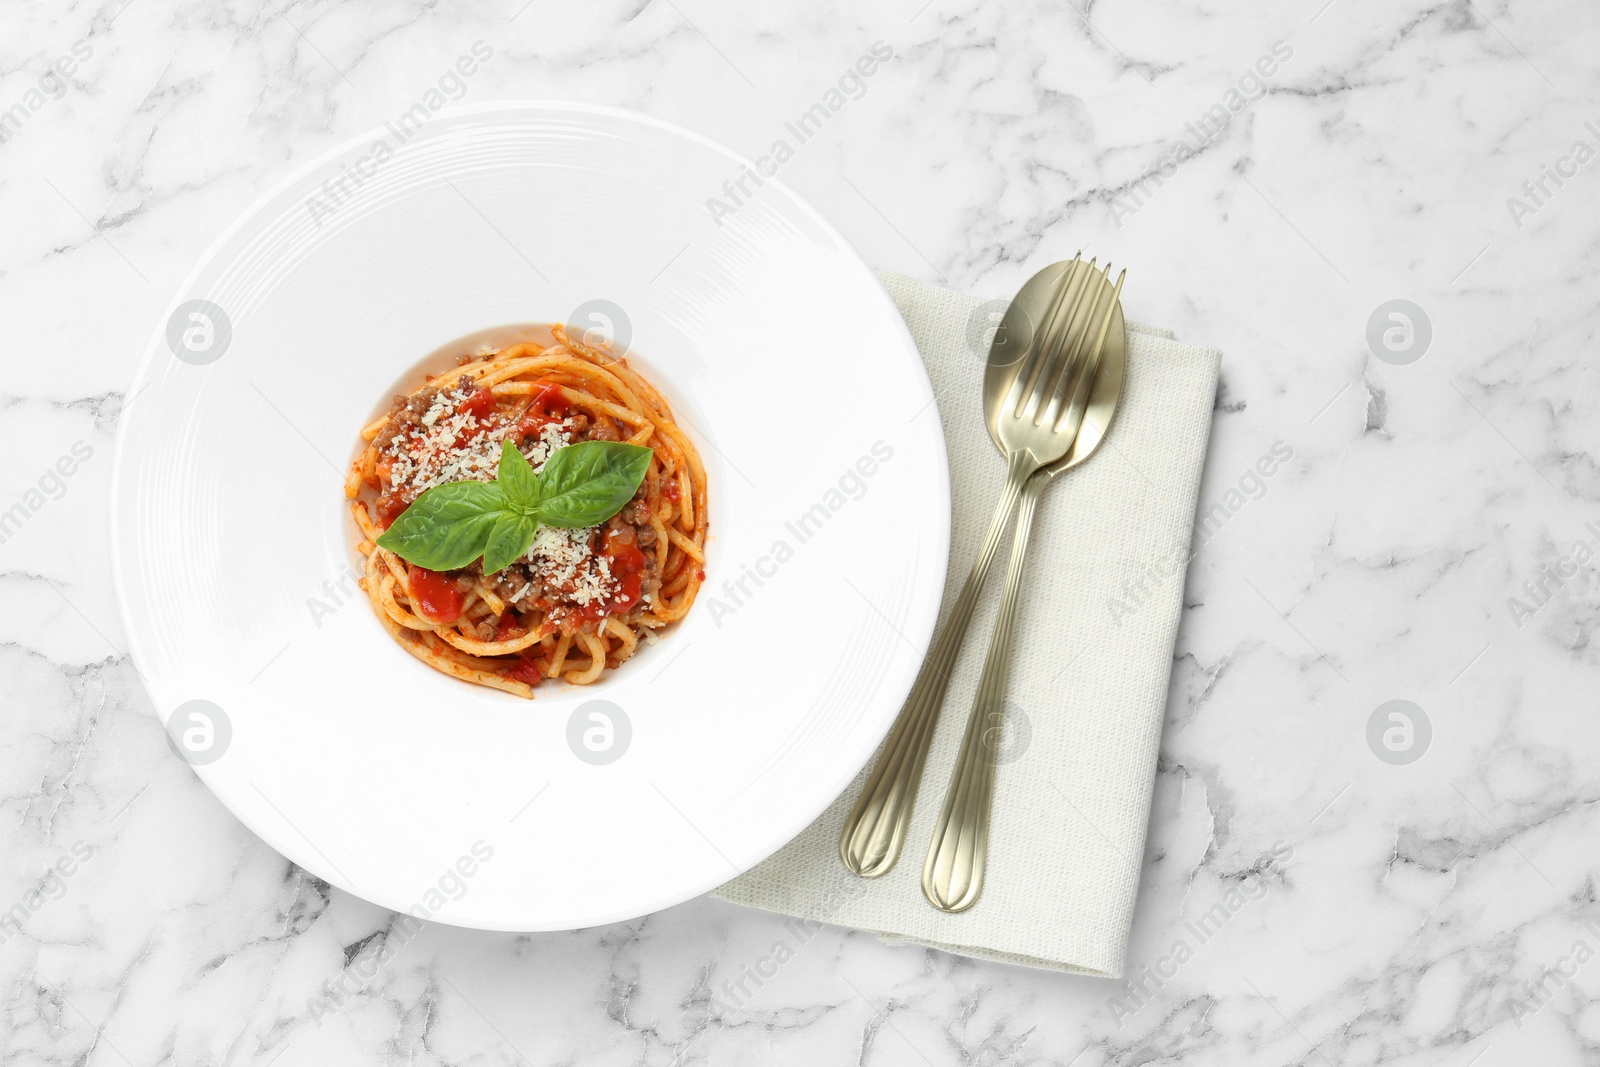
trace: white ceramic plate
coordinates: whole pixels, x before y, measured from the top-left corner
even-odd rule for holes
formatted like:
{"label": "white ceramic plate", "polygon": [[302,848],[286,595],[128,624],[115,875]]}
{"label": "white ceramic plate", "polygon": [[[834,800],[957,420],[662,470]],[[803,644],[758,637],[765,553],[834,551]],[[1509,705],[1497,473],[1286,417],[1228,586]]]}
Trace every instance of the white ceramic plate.
{"label": "white ceramic plate", "polygon": [[[707,891],[764,859],[815,818],[865,763],[900,708],[933,628],[948,557],[949,475],[929,382],[902,319],[872,273],[830,224],[786,188],[770,180],[732,214],[714,218],[706,203],[747,168],[741,157],[694,134],[634,113],[568,104],[522,103],[441,111],[405,140],[388,126],[326,157],[267,196],[218,241],[186,284],[146,352],[121,425],[111,516],[117,585],[134,659],[169,732],[185,736],[199,775],[244,824],[308,871],[376,903],[457,925],[504,930],[570,929],[637,916]],[[690,616],[662,641],[589,688],[547,684],[528,702],[449,679],[412,659],[386,636],[350,576],[358,561],[340,486],[362,425],[429,354],[481,330],[553,320],[615,333],[688,425],[707,463],[711,508],[706,587]],[[604,748],[605,726],[588,713],[620,707],[632,737],[614,728],[607,764],[581,759],[568,727]],[[209,731],[189,701],[220,708]]]}

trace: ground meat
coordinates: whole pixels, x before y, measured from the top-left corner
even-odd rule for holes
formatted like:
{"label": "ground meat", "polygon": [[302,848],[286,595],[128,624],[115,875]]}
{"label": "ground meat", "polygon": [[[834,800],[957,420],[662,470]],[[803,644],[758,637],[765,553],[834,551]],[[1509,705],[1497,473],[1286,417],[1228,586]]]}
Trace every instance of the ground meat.
{"label": "ground meat", "polygon": [[396,395],[393,400],[388,421],[376,437],[374,442],[379,452],[384,452],[395,438],[421,425],[422,416],[431,408],[440,390],[453,388],[472,389],[471,377],[462,375],[452,387],[447,381],[434,388],[424,390],[413,396]]}
{"label": "ground meat", "polygon": [[653,526],[646,525],[637,528],[637,540],[641,549],[647,549],[655,544],[656,540],[656,532]]}
{"label": "ground meat", "polygon": [[385,451],[396,436],[400,435],[420,424],[421,412],[411,410],[411,397],[396,395],[394,399],[387,422],[377,436],[374,442],[379,452]]}
{"label": "ground meat", "polygon": [[588,416],[582,413],[576,413],[568,417],[564,424],[573,440],[580,440],[584,431],[588,428],[589,422]]}
{"label": "ground meat", "polygon": [[514,564],[502,570],[497,577],[494,587],[495,594],[503,599],[508,599],[518,591],[526,580],[521,575],[522,568],[518,565]]}
{"label": "ground meat", "polygon": [[641,485],[640,493],[627,505],[623,508],[621,515],[626,521],[635,526],[648,525],[651,512],[648,503],[643,495],[645,486]]}
{"label": "ground meat", "polygon": [[508,566],[496,576],[497,580],[494,589],[496,595],[507,601],[518,594],[525,586],[529,587],[527,593],[518,599],[518,605],[524,604],[542,595],[542,587],[539,580],[525,564],[518,562]]}
{"label": "ground meat", "polygon": [[614,419],[602,416],[596,418],[588,433],[588,439],[604,441],[620,441],[622,436]]}

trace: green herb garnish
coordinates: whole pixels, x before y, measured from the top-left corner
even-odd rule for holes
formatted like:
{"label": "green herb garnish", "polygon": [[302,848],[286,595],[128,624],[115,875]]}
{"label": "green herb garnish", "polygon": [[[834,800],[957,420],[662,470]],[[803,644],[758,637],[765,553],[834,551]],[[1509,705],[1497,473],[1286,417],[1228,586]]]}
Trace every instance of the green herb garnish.
{"label": "green herb garnish", "polygon": [[635,495],[647,472],[652,455],[651,448],[614,442],[587,441],[557,449],[537,473],[511,441],[504,441],[495,482],[463,481],[427,488],[378,539],[377,544],[416,565],[438,572],[463,568],[482,555],[484,575],[492,575],[523,556],[531,546],[540,525],[579,528],[597,525],[617,514]]}

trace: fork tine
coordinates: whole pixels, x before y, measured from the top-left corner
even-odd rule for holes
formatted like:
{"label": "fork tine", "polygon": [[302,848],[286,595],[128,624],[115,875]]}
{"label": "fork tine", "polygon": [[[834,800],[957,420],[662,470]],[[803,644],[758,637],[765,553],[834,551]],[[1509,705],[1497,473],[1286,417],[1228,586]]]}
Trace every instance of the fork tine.
{"label": "fork tine", "polygon": [[1077,268],[1081,261],[1081,249],[1069,264],[1056,288],[1049,307],[1038,329],[1034,331],[1027,351],[1009,388],[1001,411],[1018,409],[1027,386],[1036,376],[1042,353],[1051,338],[1051,328],[1059,315],[1063,302],[1077,277]]}
{"label": "fork tine", "polygon": [[1095,274],[1094,268],[1095,260],[1091,259],[1086,269],[1077,269],[1083,264],[1075,264],[1071,285],[1071,298],[1068,307],[1052,316],[1041,338],[1040,351],[1025,386],[1021,391],[1014,412],[1016,418],[1035,418],[1042,404],[1042,397],[1045,386],[1058,373],[1056,369],[1067,341],[1076,329],[1076,325],[1081,313],[1083,296],[1088,289],[1088,282]]}
{"label": "fork tine", "polygon": [[1071,392],[1071,401],[1061,421],[1055,425],[1056,432],[1076,434],[1080,427],[1104,351],[1106,342],[1127,273],[1125,268],[1118,277],[1108,304],[1100,319],[1094,343],[1082,373],[1073,384]]}
{"label": "fork tine", "polygon": [[1083,271],[1084,280],[1074,304],[1073,313],[1056,336],[1048,361],[1043,365],[1026,401],[1021,416],[1032,421],[1035,426],[1042,425],[1045,407],[1051,403],[1063,374],[1070,374],[1080,359],[1083,345],[1083,336],[1087,331],[1099,298],[1099,273],[1095,268],[1095,261],[1091,260],[1087,270]]}
{"label": "fork tine", "polygon": [[1041,397],[1040,406],[1044,409],[1034,423],[1054,427],[1062,409],[1064,401],[1072,395],[1071,386],[1081,378],[1085,363],[1090,353],[1090,340],[1095,332],[1101,315],[1100,308],[1104,283],[1108,283],[1112,265],[1108,262],[1103,273],[1097,272],[1091,279],[1093,294],[1085,308],[1081,321],[1073,321],[1071,333],[1071,347],[1066,358],[1050,379],[1050,391],[1047,397]]}

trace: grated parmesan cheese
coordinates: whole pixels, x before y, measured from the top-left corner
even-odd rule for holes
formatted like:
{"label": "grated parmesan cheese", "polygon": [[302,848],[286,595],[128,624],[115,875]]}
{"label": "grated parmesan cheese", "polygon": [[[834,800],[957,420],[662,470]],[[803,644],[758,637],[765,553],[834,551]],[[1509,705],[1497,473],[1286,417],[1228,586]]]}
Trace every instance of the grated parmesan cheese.
{"label": "grated parmesan cheese", "polygon": [[564,423],[546,423],[541,432],[541,437],[523,452],[536,472],[540,471],[554,452],[570,443],[570,435]]}
{"label": "grated parmesan cheese", "polygon": [[546,526],[540,526],[526,558],[528,562],[547,587],[557,591],[561,598],[582,607],[614,595],[618,589],[618,582],[611,573],[608,558],[594,553],[590,546],[598,527],[575,529]]}
{"label": "grated parmesan cheese", "polygon": [[422,416],[421,421],[424,426],[432,427],[437,421],[441,417],[452,412],[456,406],[470,395],[470,391],[459,388],[453,391],[440,390],[436,395],[430,409]]}
{"label": "grated parmesan cheese", "polygon": [[[495,418],[483,419],[459,410],[459,405],[473,395],[475,388],[440,390],[421,420],[423,429],[396,436],[384,450],[392,459],[389,475],[392,489],[413,498],[433,486],[468,480],[489,482],[495,479],[503,441],[514,434],[514,425],[497,425]],[[552,453],[570,443],[570,431],[565,423],[546,423],[539,438],[523,451],[536,470],[541,469]]]}

